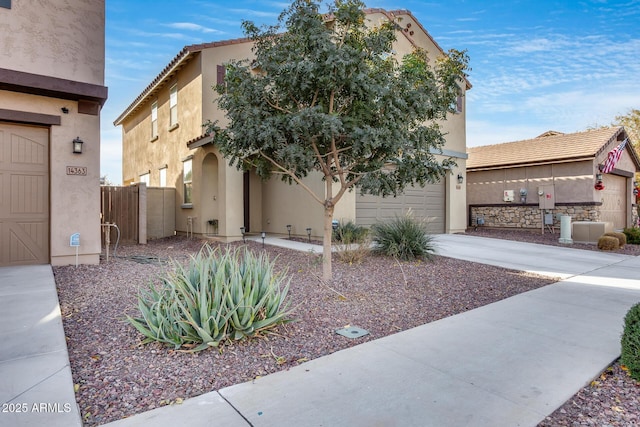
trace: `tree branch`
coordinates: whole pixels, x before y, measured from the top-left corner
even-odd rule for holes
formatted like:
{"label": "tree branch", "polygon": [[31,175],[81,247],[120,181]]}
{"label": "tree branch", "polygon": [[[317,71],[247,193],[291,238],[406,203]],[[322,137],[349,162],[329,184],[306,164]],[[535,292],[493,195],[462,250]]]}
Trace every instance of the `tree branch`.
{"label": "tree branch", "polygon": [[276,104],[273,104],[267,96],[266,95],[262,97],[268,105],[277,110],[287,114],[291,114],[292,113],[288,110],[283,108]]}
{"label": "tree branch", "polygon": [[266,154],[260,150],[259,154],[270,162],[284,174],[290,176],[293,180],[310,194],[312,198],[322,205],[324,205],[324,200],[320,199],[307,185],[303,183],[301,179],[296,176],[293,172],[287,169],[281,165],[276,161]]}

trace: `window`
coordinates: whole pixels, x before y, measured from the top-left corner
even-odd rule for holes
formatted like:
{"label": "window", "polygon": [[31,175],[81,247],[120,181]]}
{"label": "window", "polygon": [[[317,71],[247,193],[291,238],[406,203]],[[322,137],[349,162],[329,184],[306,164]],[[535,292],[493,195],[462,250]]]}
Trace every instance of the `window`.
{"label": "window", "polygon": [[167,167],[165,166],[159,169],[159,186],[162,187],[166,187],[167,173]]}
{"label": "window", "polygon": [[184,193],[183,198],[184,204],[188,205],[192,204],[192,159],[190,158],[183,162],[183,187]]}
{"label": "window", "polygon": [[148,171],[147,173],[141,174],[139,177],[139,182],[141,183],[145,183],[148,187],[150,183],[150,174]]}
{"label": "window", "polygon": [[4,8],[11,9],[11,0],[0,0],[0,7]]}
{"label": "window", "polygon": [[151,109],[151,139],[154,140],[158,137],[158,106],[157,101],[152,104]]}
{"label": "window", "polygon": [[456,101],[456,113],[462,113],[463,109],[463,99],[462,95],[458,95]]}
{"label": "window", "polygon": [[170,89],[170,129],[177,125],[178,121],[178,107],[177,105],[178,101],[178,97],[177,84],[174,84]]}
{"label": "window", "polygon": [[225,85],[226,70],[226,66],[222,65],[217,65],[217,85]]}

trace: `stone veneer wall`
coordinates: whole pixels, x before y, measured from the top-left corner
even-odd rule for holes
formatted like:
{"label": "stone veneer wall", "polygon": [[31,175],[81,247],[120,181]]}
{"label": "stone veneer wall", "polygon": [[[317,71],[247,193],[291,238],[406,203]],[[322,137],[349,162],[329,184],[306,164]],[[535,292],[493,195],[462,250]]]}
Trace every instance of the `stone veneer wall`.
{"label": "stone veneer wall", "polygon": [[[541,210],[537,204],[505,204],[503,205],[470,205],[469,210],[470,226],[476,226],[476,218],[480,216],[484,217],[484,226],[489,227],[507,228],[542,229],[542,214]],[[601,204],[591,204],[587,205],[583,204],[565,204],[567,205],[556,204],[555,209],[551,210],[553,216],[555,228],[560,226],[560,215],[570,215],[572,221],[599,221]]]}

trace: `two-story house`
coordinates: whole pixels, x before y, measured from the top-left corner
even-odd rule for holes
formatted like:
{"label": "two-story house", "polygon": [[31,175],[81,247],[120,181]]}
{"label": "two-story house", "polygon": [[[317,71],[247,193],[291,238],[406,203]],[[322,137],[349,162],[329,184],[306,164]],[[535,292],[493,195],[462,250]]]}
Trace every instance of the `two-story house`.
{"label": "two-story house", "polygon": [[64,2],[40,2],[13,0],[1,0],[0,5],[0,195],[0,266],[32,264],[43,264],[98,263],[100,252],[100,210],[99,187],[100,163],[100,110],[107,97],[107,89],[104,85],[105,39],[105,1],[68,0]]}
{"label": "two-story house", "polygon": [[[203,124],[208,120],[226,124],[224,111],[219,110],[214,101],[217,96],[212,87],[224,80],[225,65],[229,60],[251,59],[252,42],[248,39],[235,39],[185,47],[136,98],[113,123],[122,127],[123,143],[123,183],[145,182],[149,186],[176,187],[176,228],[178,232],[211,233],[214,222],[219,236],[228,240],[240,238],[241,231],[286,234],[289,224],[293,235],[305,235],[308,227],[314,237],[322,235],[323,209],[301,188],[273,179],[263,182],[252,172],[244,173],[228,165],[208,136],[203,134]],[[464,93],[471,86],[465,81],[458,104],[458,111],[442,124],[447,136],[447,142],[441,157],[454,157],[458,167],[440,183],[409,189],[397,198],[362,196],[356,191],[349,193],[337,204],[334,217],[339,220],[352,220],[359,224],[367,225],[399,215],[411,209],[415,216],[430,219],[431,232],[459,232],[466,228],[466,193],[463,185],[466,157],[466,142]],[[402,27],[394,46],[398,58],[418,47],[426,49],[432,59],[441,56],[444,52],[410,12],[370,9],[366,11],[368,22],[374,25],[382,20],[394,20]],[[307,177],[307,184],[320,193],[324,185],[316,174]]]}

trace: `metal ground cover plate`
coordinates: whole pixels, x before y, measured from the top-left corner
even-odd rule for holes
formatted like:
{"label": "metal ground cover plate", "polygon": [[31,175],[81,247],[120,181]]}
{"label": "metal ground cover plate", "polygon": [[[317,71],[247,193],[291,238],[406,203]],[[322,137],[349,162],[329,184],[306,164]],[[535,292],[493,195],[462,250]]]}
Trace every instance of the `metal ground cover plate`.
{"label": "metal ground cover plate", "polygon": [[369,334],[369,332],[368,331],[358,327],[352,326],[348,327],[342,328],[336,330],[336,333],[346,337],[349,338],[358,338]]}

